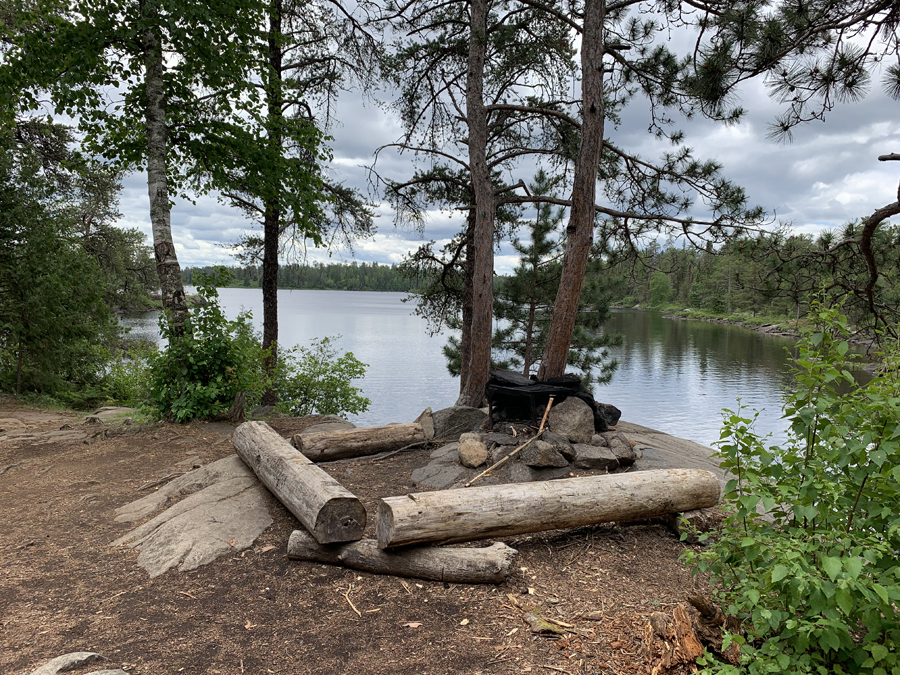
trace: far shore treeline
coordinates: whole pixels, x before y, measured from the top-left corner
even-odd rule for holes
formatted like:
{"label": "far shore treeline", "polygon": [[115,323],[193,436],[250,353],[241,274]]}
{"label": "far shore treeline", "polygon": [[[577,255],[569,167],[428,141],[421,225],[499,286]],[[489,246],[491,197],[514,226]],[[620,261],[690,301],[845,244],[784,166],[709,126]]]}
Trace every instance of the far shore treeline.
{"label": "far shore treeline", "polygon": [[[283,289],[412,292],[418,288],[418,280],[403,275],[398,267],[386,264],[353,261],[348,263],[281,264],[278,271],[278,287]],[[233,276],[227,285],[233,287],[259,288],[262,277],[262,265],[229,268]],[[182,278],[185,285],[194,285],[196,273],[212,274],[214,267],[185,267],[182,271]]]}

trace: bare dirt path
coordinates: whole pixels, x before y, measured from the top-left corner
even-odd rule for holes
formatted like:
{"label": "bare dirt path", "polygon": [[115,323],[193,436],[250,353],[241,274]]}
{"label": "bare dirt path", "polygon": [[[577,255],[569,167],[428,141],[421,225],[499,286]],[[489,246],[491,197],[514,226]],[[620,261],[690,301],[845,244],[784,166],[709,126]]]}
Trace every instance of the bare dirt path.
{"label": "bare dirt path", "polygon": [[[297,522],[273,497],[268,504],[275,521],[250,550],[232,554],[191,572],[170,571],[152,580],[136,564],[137,551],[109,546],[130,527],[113,521],[113,510],[147,493],[146,484],[231,454],[231,426],[222,423],[138,426],[83,425],[77,415],[29,410],[7,400],[0,404],[0,520],[0,673],[25,674],[53,657],[72,651],[96,651],[110,660],[102,667],[149,675],[184,673],[386,674],[495,673],[647,673],[640,651],[649,614],[682,602],[693,586],[691,576],[678,559],[685,546],[660,526],[602,526],[503,539],[520,551],[515,575],[501,586],[474,586],[407,580],[285,559],[286,541]],[[426,462],[427,451],[401,453],[379,462],[368,459],[326,465],[332,475],[361,498],[372,515],[378,498],[411,491],[410,472]],[[557,622],[561,634],[535,635],[523,620],[523,610],[533,608]],[[97,669],[96,663],[74,673]]]}

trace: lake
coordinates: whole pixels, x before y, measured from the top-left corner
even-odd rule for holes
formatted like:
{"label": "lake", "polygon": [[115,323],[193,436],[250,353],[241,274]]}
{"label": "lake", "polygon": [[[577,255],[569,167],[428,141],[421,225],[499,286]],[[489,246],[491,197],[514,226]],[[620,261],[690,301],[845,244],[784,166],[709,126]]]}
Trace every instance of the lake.
{"label": "lake", "polygon": [[[614,311],[604,330],[624,335],[624,345],[611,351],[620,364],[610,384],[595,388],[595,399],[621,408],[623,419],[708,445],[719,438],[722,408],[735,409],[738,399],[748,408],[762,410],[756,426],[759,432],[772,434],[774,443],[786,438],[780,417],[782,394],[792,385],[787,358],[795,341],[722,324],[667,319],[661,313],[630,310]],[[350,418],[360,426],[413,421],[426,406],[436,410],[454,404],[458,393],[458,380],[448,374],[441,349],[447,337],[427,335],[425,321],[412,314],[414,305],[403,302],[404,293],[297,290],[280,290],[279,295],[279,326],[282,345],[305,345],[314,338],[341,335],[336,345],[369,365],[365,379],[356,383],[373,402],[368,412]],[[262,297],[259,289],[219,289],[223,311],[232,319],[244,308],[252,312],[255,325],[262,329]],[[135,333],[156,336],[156,316],[152,314],[129,322]]]}

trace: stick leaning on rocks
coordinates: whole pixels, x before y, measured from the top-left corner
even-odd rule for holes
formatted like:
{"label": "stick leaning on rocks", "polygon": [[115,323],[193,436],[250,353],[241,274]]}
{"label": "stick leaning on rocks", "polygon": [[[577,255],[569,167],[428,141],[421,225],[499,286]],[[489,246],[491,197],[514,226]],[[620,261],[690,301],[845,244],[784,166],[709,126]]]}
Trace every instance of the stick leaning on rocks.
{"label": "stick leaning on rocks", "polygon": [[546,421],[554,400],[555,396],[550,396],[541,422],[537,434],[503,458],[467,482],[463,487],[469,487],[481,478],[487,475],[504,464],[523,450],[534,441],[539,439],[543,433]]}

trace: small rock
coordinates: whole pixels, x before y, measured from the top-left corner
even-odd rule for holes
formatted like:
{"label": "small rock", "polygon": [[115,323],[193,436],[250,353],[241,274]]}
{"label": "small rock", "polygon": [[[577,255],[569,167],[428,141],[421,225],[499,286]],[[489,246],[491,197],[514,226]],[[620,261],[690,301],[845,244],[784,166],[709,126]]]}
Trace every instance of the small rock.
{"label": "small rock", "polygon": [[505,482],[514,483],[520,483],[550,480],[568,477],[571,472],[569,466],[561,467],[536,468],[530,467],[518,461],[512,461],[505,466]]}
{"label": "small rock", "polygon": [[541,439],[551,445],[565,458],[569,461],[574,460],[576,453],[571,443],[566,438],[561,435],[549,430],[545,430]]}
{"label": "small rock", "polygon": [[596,403],[597,410],[602,416],[610,427],[615,426],[618,422],[621,416],[621,411],[616,407],[610,404],[600,403]]}
{"label": "small rock", "polygon": [[57,675],[57,673],[73,669],[85,664],[95,661],[102,658],[99,654],[92,652],[73,652],[55,658],[29,673],[29,675]]}
{"label": "small rock", "polygon": [[591,469],[595,469],[611,471],[619,467],[619,463],[614,453],[608,448],[584,444],[574,444],[577,455],[573,465],[578,468]]}
{"label": "small rock", "polygon": [[609,448],[617,458],[621,466],[631,466],[636,461],[637,457],[631,442],[623,433],[615,431],[611,431],[600,435],[603,439]]}
{"label": "small rock", "polygon": [[557,468],[568,466],[568,460],[549,443],[543,440],[535,440],[519,454],[520,461],[525,465],[538,468],[556,467]]}
{"label": "small rock", "polygon": [[474,433],[465,433],[460,436],[458,453],[460,463],[464,466],[470,468],[475,468],[480,466],[486,462],[490,456],[487,446],[481,438],[480,434]]}
{"label": "small rock", "polygon": [[589,443],[594,433],[594,415],[589,405],[575,396],[570,396],[552,408],[548,416],[547,426],[551,430],[563,436],[572,443]]}
{"label": "small rock", "polygon": [[609,447],[609,443],[603,434],[594,434],[589,444],[598,447]]}

